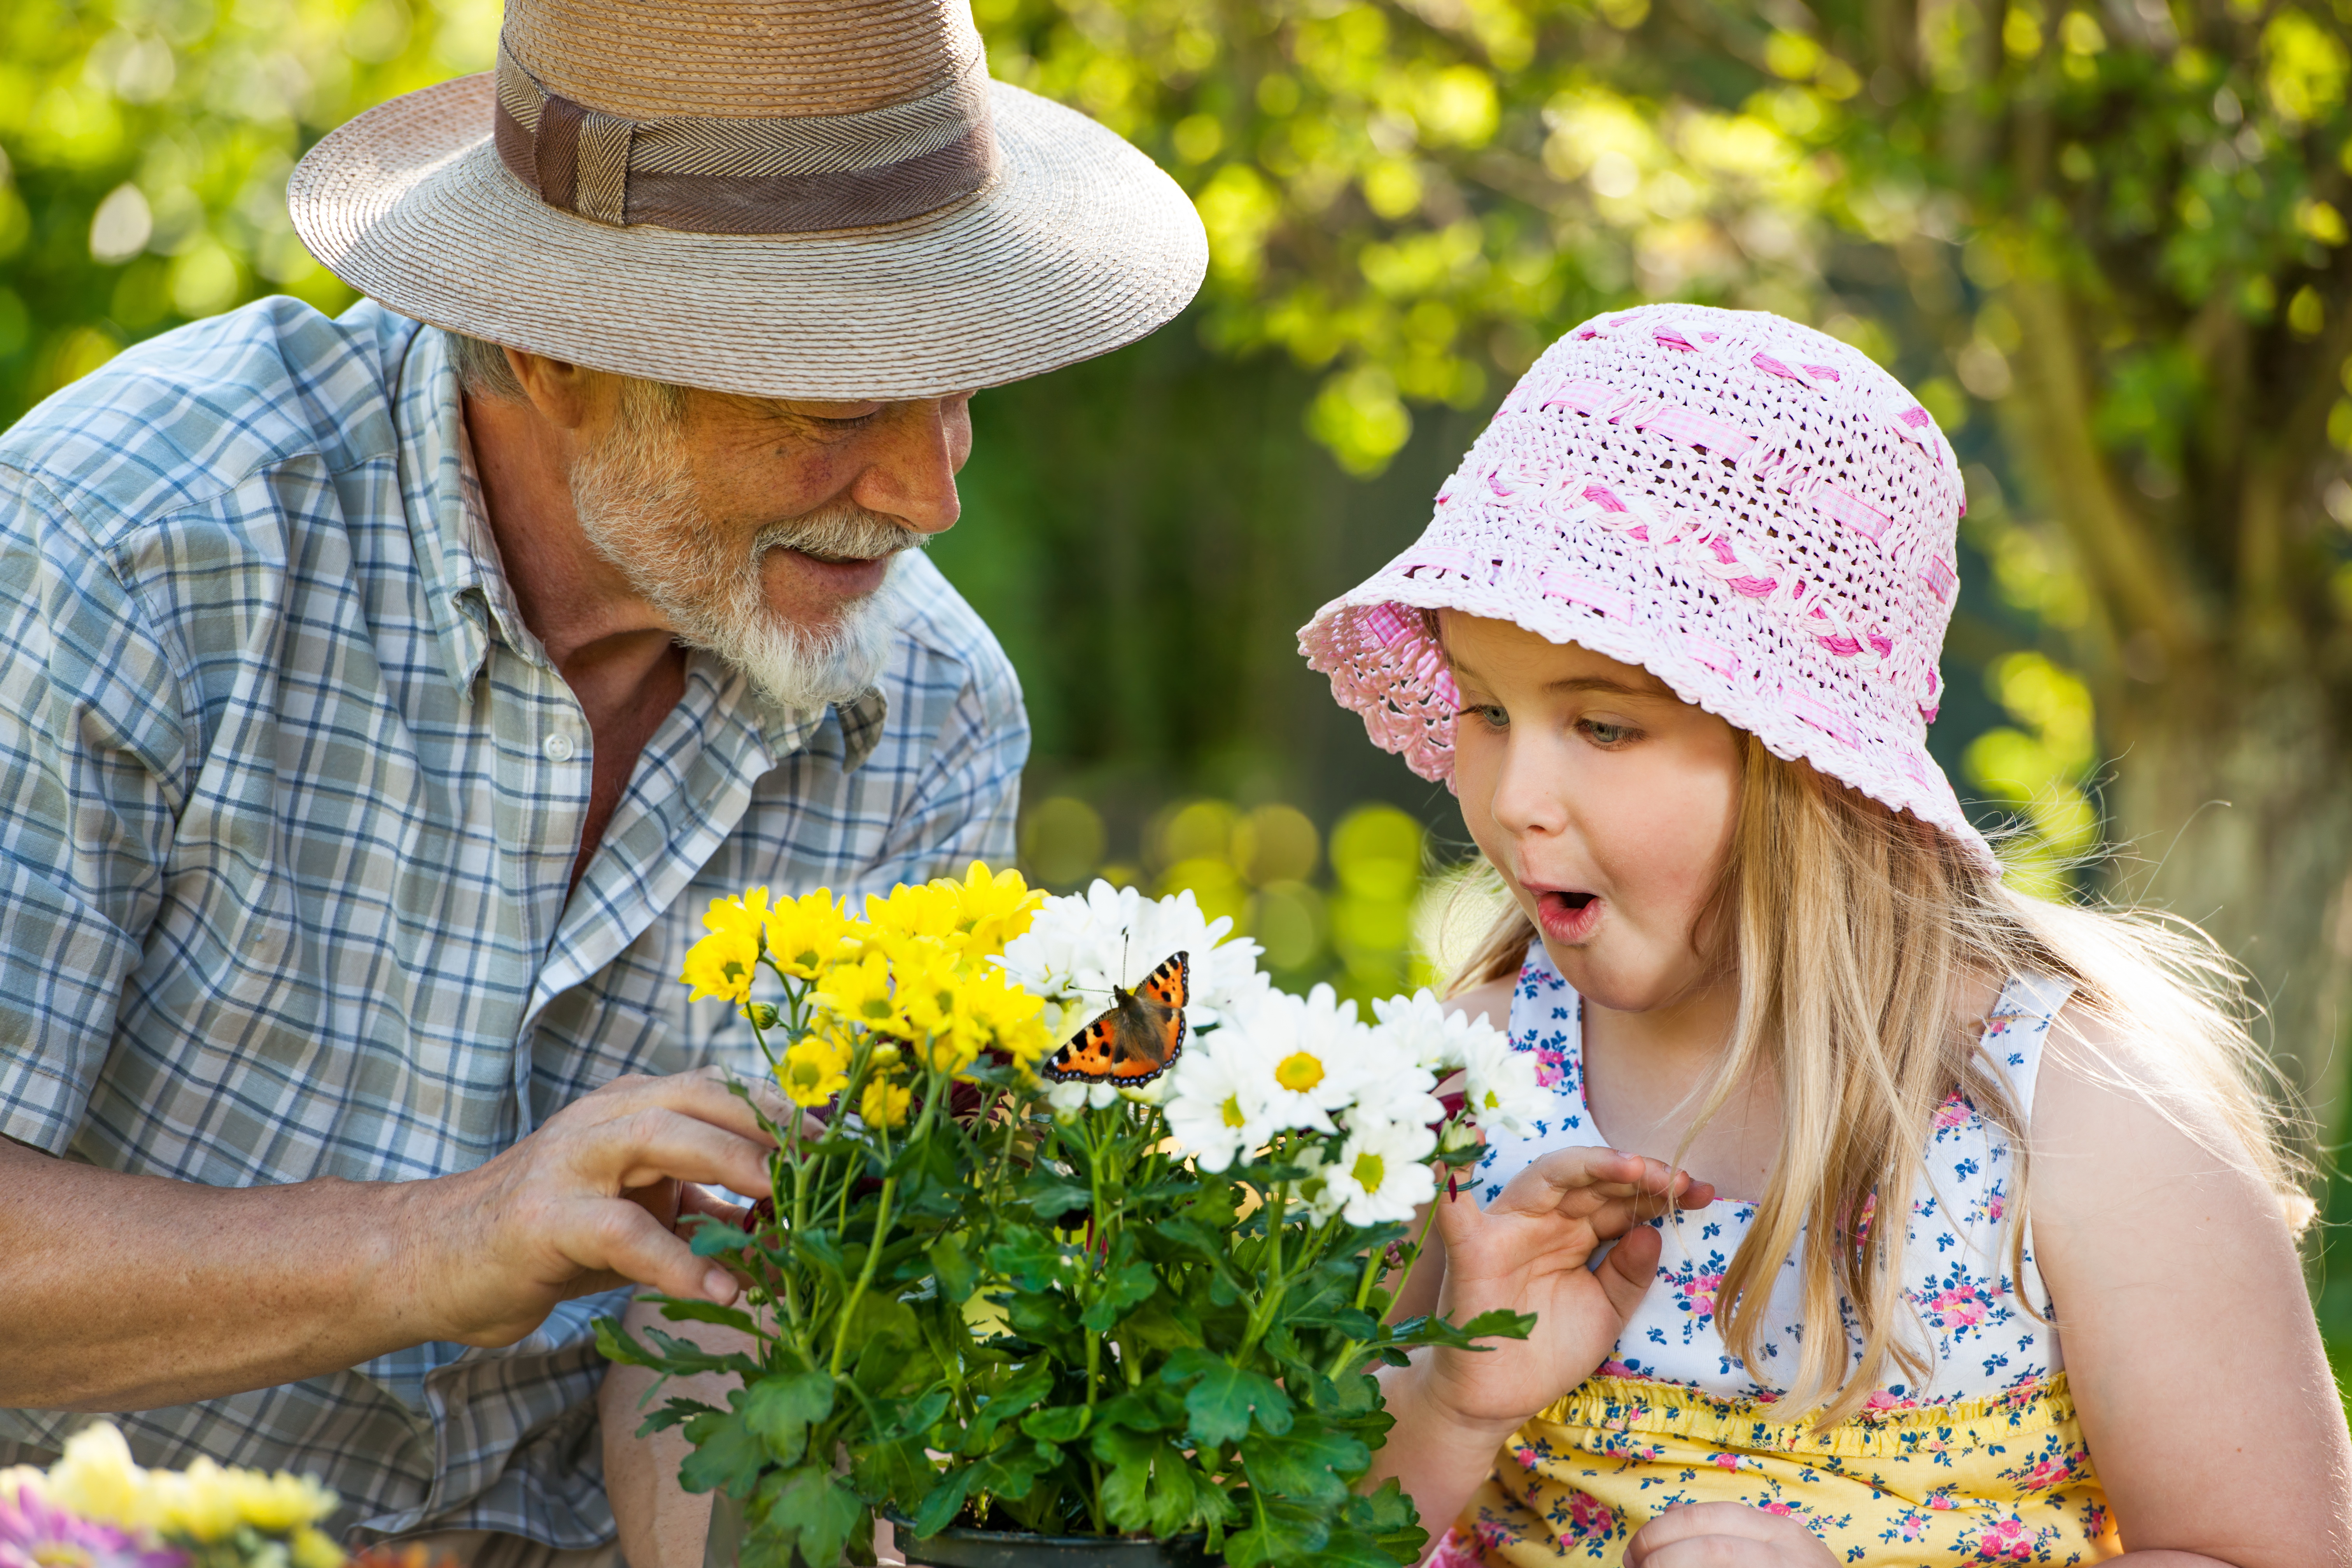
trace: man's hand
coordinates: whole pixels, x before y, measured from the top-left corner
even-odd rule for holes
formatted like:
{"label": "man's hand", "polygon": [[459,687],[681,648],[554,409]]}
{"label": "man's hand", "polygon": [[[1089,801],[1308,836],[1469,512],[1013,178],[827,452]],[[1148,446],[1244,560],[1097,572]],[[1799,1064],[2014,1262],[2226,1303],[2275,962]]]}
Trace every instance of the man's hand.
{"label": "man's hand", "polygon": [[[483,1346],[508,1344],[530,1332],[562,1300],[635,1282],[669,1294],[730,1304],[740,1290],[735,1278],[713,1261],[695,1257],[675,1230],[682,1184],[714,1184],[740,1192],[766,1192],[773,1140],[717,1068],[673,1076],[621,1078],[563,1109],[533,1132],[473,1172],[417,1184],[404,1230],[420,1299],[438,1327],[429,1337]],[[756,1084],[751,1090],[772,1122],[792,1111]],[[715,1212],[688,1186],[685,1205],[695,1212]]]}
{"label": "man's hand", "polygon": [[[1657,1161],[1603,1149],[1570,1148],[1547,1154],[1520,1173],[1483,1211],[1468,1192],[1439,1203],[1436,1221],[1447,1252],[1439,1310],[1456,1323],[1490,1309],[1536,1313],[1538,1321],[1527,1341],[1493,1340],[1475,1352],[1437,1351],[1428,1363],[1428,1394],[1455,1424],[1507,1434],[1545,1405],[1579,1385],[1601,1363],[1654,1276],[1661,1239],[1643,1222],[1680,1205],[1697,1206],[1713,1201],[1713,1189]],[[1610,1240],[1618,1243],[1596,1269],[1588,1266],[1596,1251]]]}
{"label": "man's hand", "polygon": [[1624,1568],[1836,1568],[1838,1557],[1795,1518],[1730,1501],[1670,1507],[1633,1534],[1627,1546]]}

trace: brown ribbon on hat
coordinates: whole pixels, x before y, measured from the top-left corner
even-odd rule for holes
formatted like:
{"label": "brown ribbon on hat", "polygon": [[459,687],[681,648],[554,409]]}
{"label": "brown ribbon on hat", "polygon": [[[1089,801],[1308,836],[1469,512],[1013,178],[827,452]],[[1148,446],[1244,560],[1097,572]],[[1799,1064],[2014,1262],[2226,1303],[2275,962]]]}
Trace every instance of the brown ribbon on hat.
{"label": "brown ribbon on hat", "polygon": [[500,44],[493,139],[508,170],[551,206],[611,225],[651,225],[688,232],[741,234],[798,233],[884,224],[932,211],[981,189],[996,171],[997,153],[989,110],[986,58],[978,55],[954,80],[921,97],[857,113],[753,118],[687,116],[639,121],[605,113],[545,89]]}

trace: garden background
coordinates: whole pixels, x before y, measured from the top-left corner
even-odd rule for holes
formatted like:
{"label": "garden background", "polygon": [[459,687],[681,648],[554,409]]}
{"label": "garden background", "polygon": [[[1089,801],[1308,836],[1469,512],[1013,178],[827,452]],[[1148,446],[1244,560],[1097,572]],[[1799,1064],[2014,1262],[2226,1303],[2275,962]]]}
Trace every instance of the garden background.
{"label": "garden background", "polygon": [[[1415,534],[1437,484],[1514,377],[1558,333],[1596,310],[1666,297],[1769,308],[1820,325],[1887,363],[1922,395],[1967,463],[1970,502],[1936,752],[1987,826],[2010,825],[2031,880],[2151,900],[2209,924],[2256,977],[2277,1061],[2312,1102],[2329,1169],[2352,1121],[2344,1050],[2352,966],[2352,0],[976,0],[995,75],[1079,106],[1141,144],[1194,195],[1212,239],[1212,275],[1199,302],[1167,331],[1108,358],[978,397],[964,521],[933,553],[1005,641],[1037,726],[1022,838],[1031,874],[1060,889],[1100,872],[1196,892],[1253,930],[1287,980],[1381,994],[1428,964],[1465,838],[1449,796],[1372,750],[1294,656],[1294,628]],[[0,424],[141,338],[276,290],[336,311],[353,297],[306,255],[284,216],[284,181],[304,147],[365,106],[491,61],[498,0],[0,0]],[[2352,1361],[2352,1184],[2334,1176],[2312,1276],[2330,1340]]]}

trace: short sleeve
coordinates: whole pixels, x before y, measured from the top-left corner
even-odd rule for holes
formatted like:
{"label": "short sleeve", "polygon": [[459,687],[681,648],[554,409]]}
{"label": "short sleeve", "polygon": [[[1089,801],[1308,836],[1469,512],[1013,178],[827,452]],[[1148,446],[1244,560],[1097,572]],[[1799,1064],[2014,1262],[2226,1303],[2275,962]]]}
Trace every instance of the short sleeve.
{"label": "short sleeve", "polygon": [[181,795],[187,734],[180,675],[110,563],[47,489],[23,472],[0,466],[0,1134],[58,1154],[72,1141],[110,1047],[120,999],[157,911]]}

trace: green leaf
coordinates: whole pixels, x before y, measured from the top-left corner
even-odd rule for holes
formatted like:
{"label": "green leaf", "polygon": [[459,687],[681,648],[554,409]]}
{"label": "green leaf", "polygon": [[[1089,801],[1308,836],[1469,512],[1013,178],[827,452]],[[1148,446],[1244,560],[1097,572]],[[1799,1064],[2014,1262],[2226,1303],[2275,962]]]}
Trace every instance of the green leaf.
{"label": "green leaf", "polygon": [[1288,1315],[1287,1321],[1292,1329],[1329,1329],[1339,1332],[1348,1338],[1362,1341],[1372,1340],[1379,1333],[1379,1322],[1370,1313],[1349,1308],[1322,1312],[1304,1312]]}
{"label": "green leaf", "polygon": [[948,1471],[924,1498],[912,1515],[911,1533],[919,1537],[935,1535],[948,1527],[961,1510],[970,1489],[980,1472],[979,1465],[965,1465]]}
{"label": "green leaf", "polygon": [[745,1426],[765,1441],[775,1464],[789,1467],[799,1463],[804,1451],[806,1428],[825,1419],[833,1411],[835,1393],[833,1377],[822,1372],[810,1371],[766,1377],[748,1385],[740,1410]]}
{"label": "green leaf", "polygon": [[1015,1201],[1042,1221],[1052,1221],[1066,1214],[1090,1206],[1093,1193],[1086,1183],[1053,1171],[1042,1165],[1033,1170],[1022,1184]]}
{"label": "green leaf", "polygon": [[750,1356],[738,1352],[713,1353],[689,1340],[671,1335],[648,1324],[644,1332],[657,1352],[657,1359],[644,1363],[673,1375],[689,1375],[708,1372],[734,1373],[748,1381],[765,1375],[766,1369]]}
{"label": "green leaf", "polygon": [[1413,1500],[1402,1491],[1400,1482],[1391,1476],[1371,1493],[1351,1496],[1342,1516],[1349,1527],[1375,1538],[1396,1563],[1418,1563],[1427,1545],[1430,1532],[1422,1525]]}
{"label": "green leaf", "polygon": [[688,1216],[693,1223],[689,1239],[691,1250],[696,1257],[709,1258],[751,1247],[756,1239],[751,1234],[726,1222],[709,1215]]}
{"label": "green leaf", "polygon": [[681,1397],[671,1397],[661,1406],[646,1416],[635,1434],[641,1437],[678,1426],[703,1413],[712,1413],[724,1415],[726,1412],[703,1402]]}
{"label": "green leaf", "polygon": [[665,1371],[663,1360],[658,1353],[642,1345],[628,1331],[620,1318],[599,1318],[593,1326],[599,1353],[610,1362]]}
{"label": "green leaf", "polygon": [[1177,1352],[1162,1370],[1161,1378],[1173,1385],[1186,1388],[1185,1402],[1192,1438],[1201,1445],[1235,1444],[1249,1432],[1253,1415],[1261,1429],[1276,1436],[1290,1430],[1292,1405],[1280,1387],[1264,1374],[1234,1367],[1207,1351],[1198,1349]]}
{"label": "green leaf", "polygon": [[853,1534],[869,1515],[866,1505],[820,1465],[808,1465],[774,1473],[761,1488],[761,1519],[753,1534],[796,1550],[806,1563],[836,1564]]}
{"label": "green leaf", "polygon": [[1066,1405],[1032,1411],[1022,1418],[1019,1428],[1026,1435],[1040,1441],[1057,1444],[1066,1444],[1080,1436],[1087,1429],[1092,1413],[1086,1405]]}
{"label": "green leaf", "polygon": [[1379,1342],[1383,1349],[1400,1349],[1433,1345],[1466,1350],[1483,1350],[1475,1341],[1483,1338],[1525,1339],[1535,1324],[1536,1315],[1498,1310],[1480,1313],[1460,1326],[1435,1316],[1412,1319],[1397,1325]]}
{"label": "green leaf", "polygon": [[890,1415],[881,1429],[881,1435],[887,1438],[911,1437],[922,1435],[940,1420],[950,1404],[950,1393],[946,1387],[938,1387],[919,1398],[903,1404]]}
{"label": "green leaf", "polygon": [[1330,1537],[1330,1523],[1324,1510],[1274,1498],[1261,1498],[1256,1504],[1265,1520],[1228,1537],[1224,1550],[1229,1568],[1258,1568],[1264,1564],[1301,1560],[1316,1560]]}
{"label": "green leaf", "polygon": [[680,1466],[680,1482],[685,1490],[697,1493],[720,1489],[740,1500],[751,1496],[767,1462],[767,1449],[757,1436],[750,1430],[740,1413],[709,1411],[694,1416],[684,1425],[685,1435],[695,1449]]}
{"label": "green leaf", "polygon": [[1349,1480],[1370,1465],[1370,1451],[1362,1443],[1311,1420],[1299,1422],[1293,1431],[1284,1436],[1252,1436],[1242,1442],[1238,1452],[1253,1487],[1266,1493],[1320,1505],[1340,1503],[1349,1494]]}
{"label": "green leaf", "polygon": [[1049,1236],[1030,1226],[1006,1226],[1002,1239],[984,1249],[989,1267],[1022,1292],[1040,1292],[1053,1288],[1064,1276],[1064,1247]]}
{"label": "green leaf", "polygon": [[1116,1445],[1125,1456],[1103,1479],[1100,1496],[1110,1522],[1122,1532],[1146,1531],[1164,1537],[1181,1534],[1223,1514],[1223,1497],[1174,1445],[1160,1440],[1126,1436],[1126,1443]]}
{"label": "green leaf", "polygon": [[760,1327],[749,1313],[739,1309],[723,1307],[712,1302],[663,1297],[661,1303],[661,1316],[671,1321],[696,1321],[733,1328],[748,1336],[761,1337]]}
{"label": "green leaf", "polygon": [[1150,1263],[1137,1260],[1114,1268],[1105,1277],[1096,1300],[1080,1317],[1084,1326],[1098,1332],[1108,1332],[1126,1310],[1150,1300],[1159,1286],[1158,1276]]}
{"label": "green leaf", "polygon": [[960,1236],[951,1233],[943,1237],[929,1248],[928,1256],[941,1292],[947,1299],[960,1305],[970,1299],[978,1284],[979,1268],[971,1258]]}

